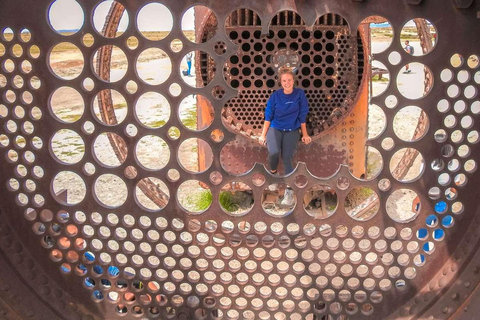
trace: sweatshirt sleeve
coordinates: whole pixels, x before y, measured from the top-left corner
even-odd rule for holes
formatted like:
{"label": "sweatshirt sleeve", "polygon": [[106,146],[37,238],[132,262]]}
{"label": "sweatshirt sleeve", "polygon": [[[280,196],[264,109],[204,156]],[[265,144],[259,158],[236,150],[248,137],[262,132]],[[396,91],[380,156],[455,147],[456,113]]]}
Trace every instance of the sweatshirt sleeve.
{"label": "sweatshirt sleeve", "polygon": [[308,101],[306,97],[305,93],[302,89],[301,93],[300,102],[300,107],[299,118],[300,123],[306,123],[306,118],[309,111]]}
{"label": "sweatshirt sleeve", "polygon": [[272,94],[268,100],[266,105],[265,114],[265,121],[273,121],[275,112],[275,94]]}

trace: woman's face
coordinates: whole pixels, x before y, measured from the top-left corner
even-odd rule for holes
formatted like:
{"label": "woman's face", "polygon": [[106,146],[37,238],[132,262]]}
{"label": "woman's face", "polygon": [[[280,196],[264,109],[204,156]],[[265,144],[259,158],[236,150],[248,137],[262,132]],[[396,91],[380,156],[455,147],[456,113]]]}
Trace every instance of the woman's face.
{"label": "woman's face", "polygon": [[292,75],[287,73],[288,74],[282,74],[281,79],[281,85],[285,92],[286,91],[288,93],[292,91],[293,91],[294,80]]}

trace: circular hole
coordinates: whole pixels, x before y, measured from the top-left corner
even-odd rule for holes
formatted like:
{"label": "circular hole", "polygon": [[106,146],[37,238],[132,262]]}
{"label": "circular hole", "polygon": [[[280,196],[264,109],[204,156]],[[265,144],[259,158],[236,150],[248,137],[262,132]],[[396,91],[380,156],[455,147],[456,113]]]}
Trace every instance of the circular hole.
{"label": "circular hole", "polygon": [[127,106],[127,102],[124,96],[119,92],[115,90],[111,89],[106,89],[101,91],[94,97],[93,104],[93,112],[97,120],[101,123],[105,125],[111,126],[115,126],[123,122],[127,115],[128,110]]}
{"label": "circular hole", "polygon": [[213,162],[213,152],[210,145],[203,140],[198,138],[191,138],[186,140],[181,143],[178,149],[177,159],[184,170],[191,173],[200,173],[205,171],[209,169]]}
{"label": "circular hole", "polygon": [[445,69],[441,71],[440,76],[441,81],[444,81],[442,82],[447,83],[453,80],[454,75],[452,71],[449,69]]}
{"label": "circular hole", "polygon": [[135,50],[139,46],[139,42],[138,38],[134,36],[129,36],[126,42],[127,47],[131,50]]}
{"label": "circular hole", "polygon": [[366,187],[358,187],[353,189],[349,192],[345,198],[344,206],[346,211],[349,216],[355,220],[360,221],[365,221],[371,219],[378,212],[380,205],[380,200],[377,194],[373,189]]}
{"label": "circular hole", "polygon": [[444,125],[448,128],[452,128],[456,126],[457,124],[457,120],[455,116],[453,115],[447,115],[444,119]]}
{"label": "circular hole", "polygon": [[437,104],[437,110],[442,113],[445,113],[449,111],[450,109],[450,104],[448,100],[444,99],[441,99]]}
{"label": "circular hole", "polygon": [[446,228],[449,228],[453,226],[454,222],[454,220],[452,216],[448,215],[442,218],[442,226]]}
{"label": "circular hole", "polygon": [[472,55],[468,58],[467,63],[468,67],[469,67],[473,69],[477,68],[479,65],[479,57],[476,55]]}
{"label": "circular hole", "polygon": [[134,196],[137,203],[141,208],[147,211],[154,212],[160,211],[168,204],[170,197],[169,190],[167,186],[164,182],[157,178],[151,177],[141,179],[138,183],[137,183]]}
{"label": "circular hole", "polygon": [[96,50],[93,56],[92,63],[95,75],[101,80],[110,83],[116,82],[120,80],[124,77],[126,73],[128,68],[128,64],[127,57],[123,51],[123,50],[116,46],[111,45],[101,46],[98,50]]}
{"label": "circular hole", "polygon": [[71,123],[75,122],[81,118],[84,113],[85,108],[85,104],[81,94],[76,90],[70,87],[60,87],[54,91],[50,99],[49,107],[50,105],[50,110],[58,121],[66,123]]}
{"label": "circular hole", "polygon": [[[100,3],[96,6],[93,12],[93,22],[95,30],[101,35],[107,38],[114,38],[118,37],[124,33],[128,27],[129,17],[128,13],[123,5],[116,1],[107,0]],[[114,8],[118,11],[122,11],[121,17],[114,17],[120,21],[114,21],[114,25],[117,24],[117,28],[108,28],[110,21],[110,11]]]}
{"label": "circular hole", "polygon": [[157,2],[152,2],[142,7],[139,11],[137,16],[136,23],[138,30],[142,35],[142,36],[151,41],[158,41],[163,39],[167,37],[172,29],[173,25],[173,18],[171,13],[169,9],[164,5]]}
{"label": "circular hole", "polygon": [[138,121],[144,126],[148,128],[155,129],[163,127],[169,120],[171,115],[171,109],[170,105],[168,101],[164,96],[159,93],[151,91],[146,93],[142,94],[135,104],[135,114]]}
{"label": "circular hole", "polygon": [[85,153],[85,144],[82,138],[79,134],[74,131],[66,129],[61,129],[54,134],[50,142],[50,147],[53,154],[56,158],[59,161],[63,164],[75,164],[81,161]]}
{"label": "circular hole", "polygon": [[13,56],[17,57],[17,58],[22,56],[23,54],[23,50],[22,46],[18,45],[20,44],[16,44],[14,45],[13,46],[11,50],[13,55]]}
{"label": "circular hole", "polygon": [[393,139],[389,137],[388,137],[384,139],[383,139],[381,143],[382,148],[387,151],[389,151],[393,149],[395,145],[395,143]]}
{"label": "circular hole", "polygon": [[158,85],[163,83],[170,77],[172,70],[172,64],[170,58],[166,52],[158,48],[150,48],[141,52],[136,61],[136,70],[139,77],[144,83],[151,85]]}
{"label": "circular hole", "polygon": [[31,39],[31,33],[29,29],[28,29],[25,28],[20,31],[20,37],[21,41],[25,43],[30,41]]}
{"label": "circular hole", "polygon": [[82,8],[78,2],[74,0],[68,1],[60,0],[56,0],[50,5],[48,12],[48,19],[49,23],[53,30],[62,35],[67,36],[77,33],[82,27],[84,23],[85,16]]}
{"label": "circular hole", "polygon": [[88,91],[92,91],[95,87],[95,82],[90,78],[85,78],[83,82],[82,81],[82,86],[84,90]]}
{"label": "circular hole", "polygon": [[179,39],[173,39],[170,44],[170,48],[172,51],[176,53],[180,52],[183,48],[183,42]]}
{"label": "circular hole", "polygon": [[386,192],[386,191],[390,190],[391,186],[391,183],[389,179],[384,178],[380,180],[378,184],[378,188],[382,191]]}
{"label": "circular hole", "polygon": [[400,223],[406,223],[414,220],[419,213],[421,208],[420,198],[418,196],[415,192],[409,189],[398,189],[393,192],[388,198],[386,204],[386,210],[389,217],[393,220]]}
{"label": "circular hole", "polygon": [[128,191],[127,186],[123,180],[119,176],[112,174],[103,174],[97,178],[94,184],[93,189],[94,195],[100,204],[108,208],[117,208],[121,206],[126,202],[128,195]]}
{"label": "circular hole", "polygon": [[213,198],[212,193],[209,187],[205,184],[197,180],[189,180],[182,183],[179,187],[177,191],[177,198],[178,202],[182,209],[189,213],[199,214],[207,210],[210,206]]}
{"label": "circular hole", "polygon": [[395,108],[398,104],[398,99],[397,97],[393,95],[390,95],[385,98],[385,103],[386,107],[391,109]]}
{"label": "circular hole", "polygon": [[[405,98],[412,99],[419,99],[424,97],[431,91],[433,84],[433,74],[429,67],[425,65],[420,63],[415,62],[406,65],[404,69],[398,73],[396,81],[397,87],[399,91]],[[426,79],[430,79],[430,85],[426,88]],[[406,68],[408,65],[408,69]]]}
{"label": "circular hole", "polygon": [[143,168],[154,171],[162,169],[167,165],[170,159],[170,149],[167,143],[161,138],[157,136],[150,135],[146,135],[141,138],[136,145],[135,150],[135,155],[136,159]]}
{"label": "circular hole", "polygon": [[479,132],[476,130],[472,130],[474,131],[470,131],[467,136],[467,141],[472,144],[475,144],[479,142]]}
{"label": "circular hole", "polygon": [[3,69],[4,67],[5,72],[10,73],[12,73],[15,69],[15,63],[10,59],[6,59],[3,64]]}
{"label": "circular hole", "polygon": [[457,98],[460,94],[460,89],[458,85],[453,84],[449,86],[448,85],[447,91],[447,95],[451,98]]}
{"label": "circular hole", "polygon": [[86,195],[86,186],[84,180],[77,174],[73,172],[69,171],[62,171],[55,176],[52,181],[52,195],[57,202],[64,205],[74,205],[78,204],[83,201]]}
{"label": "circular hole", "polygon": [[477,169],[477,165],[475,161],[472,159],[465,161],[464,167],[465,171],[469,173],[473,173]]}
{"label": "circular hole", "polygon": [[187,84],[192,87],[197,88],[201,88],[206,86],[213,80],[214,74],[215,63],[212,57],[207,53],[203,51],[190,51],[183,57],[180,66],[180,72],[182,80]]}
{"label": "circular hole", "polygon": [[450,63],[454,68],[458,68],[462,66],[464,62],[464,59],[462,55],[458,54],[453,54],[450,59]]}
{"label": "circular hole", "polygon": [[180,138],[181,133],[179,129],[177,127],[173,126],[169,128],[167,132],[168,137],[173,140],[178,140],[176,139]]}
{"label": "circular hole", "polygon": [[303,200],[304,208],[308,214],[316,219],[325,219],[331,216],[335,212],[338,205],[338,197],[334,189],[328,186],[316,185],[306,191],[305,195]]}
{"label": "circular hole", "polygon": [[106,167],[112,168],[117,167],[123,164],[126,159],[128,152],[127,145],[122,137],[115,133],[111,132],[104,132],[96,137],[93,146],[93,152],[97,161],[102,165]]}
{"label": "circular hole", "polygon": [[92,34],[88,33],[86,33],[82,38],[82,42],[84,46],[89,48],[90,47],[94,44],[95,40]]}
{"label": "circular hole", "polygon": [[402,59],[401,58],[401,54],[399,53],[400,52],[394,51],[389,54],[388,59],[389,63],[393,65],[397,65],[401,63]]}
{"label": "circular hole", "polygon": [[464,90],[464,96],[468,99],[474,99],[477,95],[478,91],[475,86],[471,85],[468,85]]}
{"label": "circular hole", "polygon": [[192,131],[201,131],[209,127],[213,121],[215,116],[214,109],[212,103],[208,99],[201,95],[189,95],[182,100],[179,106],[178,115],[179,113],[179,118],[184,127]]}
{"label": "circular hole", "polygon": [[457,78],[458,82],[462,83],[463,84],[469,81],[470,79],[470,73],[466,70],[460,70],[457,74]]}
{"label": "circular hole", "polygon": [[291,213],[295,207],[297,202],[297,198],[293,189],[289,186],[285,184],[281,183],[275,183],[268,186],[263,190],[261,203],[264,210],[268,215],[275,217],[280,217],[285,216]]}
{"label": "circular hole", "polygon": [[89,121],[87,121],[83,124],[82,128],[84,133],[88,134],[92,134],[95,130],[95,127],[93,123]]}
{"label": "circular hole", "polygon": [[126,85],[126,91],[131,94],[132,94],[136,93],[138,89],[138,85],[135,81],[131,80],[129,80]]}
{"label": "circular hole", "polygon": [[[186,10],[182,17],[181,24],[182,31],[184,35],[189,41],[197,43],[202,43],[206,42],[210,39],[216,35],[218,22],[216,17],[214,13],[208,8],[204,6],[197,5]],[[198,23],[206,24],[209,28],[209,32],[199,33],[196,29],[195,22],[199,21]]]}
{"label": "circular hole", "polygon": [[223,180],[223,177],[221,173],[217,171],[214,171],[210,173],[209,178],[210,182],[215,185],[219,185]]}
{"label": "circular hole", "polygon": [[50,69],[55,75],[64,80],[71,80],[76,78],[83,72],[84,66],[84,58],[82,53],[80,49],[75,45],[71,43],[67,42],[63,42],[58,44],[51,50],[48,58],[48,62]]}
{"label": "circular hole", "polygon": [[455,112],[460,114],[465,112],[467,110],[467,106],[464,100],[459,100],[454,103],[454,110]]}
{"label": "circular hole", "polygon": [[393,128],[395,133],[401,140],[409,142],[414,142],[422,139],[428,130],[429,126],[429,119],[427,114],[423,110],[418,107],[414,106],[408,106],[399,110],[396,114],[393,121]]}
{"label": "circular hole", "polygon": [[418,150],[411,148],[404,148],[397,151],[392,157],[389,164],[390,172],[395,179],[401,182],[411,182],[419,178],[423,174],[424,168],[424,159],[422,155]]}
{"label": "circular hole", "polygon": [[[407,21],[401,30],[400,37],[400,42],[406,52],[414,56],[422,56],[429,53],[433,50],[437,43],[437,32],[436,28],[430,21],[423,18],[417,18]],[[421,33],[424,40],[423,46],[421,45],[420,35]]]}
{"label": "circular hole", "polygon": [[222,142],[224,138],[224,134],[222,130],[218,129],[215,129],[211,132],[210,137],[212,140],[213,141],[217,143]]}
{"label": "circular hole", "polygon": [[181,86],[177,83],[172,83],[169,87],[169,91],[170,95],[174,96],[175,97],[179,96],[181,94],[182,90]]}
{"label": "circular hole", "polygon": [[256,186],[262,186],[264,184],[266,180],[264,175],[260,173],[256,172],[258,173],[254,173],[252,177],[252,183]]}
{"label": "circular hole", "polygon": [[252,189],[247,185],[241,182],[232,182],[223,186],[220,191],[218,200],[223,211],[230,215],[235,216],[242,216],[248,213],[252,208],[254,204],[254,195]]}

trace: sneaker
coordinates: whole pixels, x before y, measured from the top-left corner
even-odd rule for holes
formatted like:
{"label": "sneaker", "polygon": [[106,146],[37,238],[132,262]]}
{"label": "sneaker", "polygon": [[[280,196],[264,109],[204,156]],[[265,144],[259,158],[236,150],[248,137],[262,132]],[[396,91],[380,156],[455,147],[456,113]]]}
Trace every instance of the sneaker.
{"label": "sneaker", "polygon": [[286,188],[284,192],[284,196],[280,204],[283,206],[292,206],[294,203],[294,194],[292,189],[288,188]]}

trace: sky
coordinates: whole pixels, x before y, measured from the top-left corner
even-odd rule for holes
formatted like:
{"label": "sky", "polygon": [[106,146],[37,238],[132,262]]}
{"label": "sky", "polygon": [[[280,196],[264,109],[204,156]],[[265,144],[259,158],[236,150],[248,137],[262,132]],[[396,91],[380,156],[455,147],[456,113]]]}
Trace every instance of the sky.
{"label": "sky", "polygon": [[[85,18],[83,10],[76,0],[55,0],[52,4],[49,10],[49,19],[52,26],[55,30],[78,30],[83,26]],[[171,31],[173,23],[173,18],[168,8],[162,4],[155,2],[147,5],[139,10],[138,23],[139,31]],[[94,10],[94,25],[96,29],[101,31],[107,14],[113,1],[108,0],[100,3]],[[185,30],[193,30],[194,24],[194,12],[192,7],[184,15],[182,21],[182,28]],[[127,12],[122,18],[119,27],[119,31],[124,31],[128,26],[128,15],[136,16],[137,12]]]}

